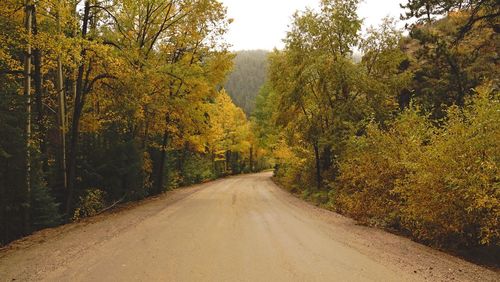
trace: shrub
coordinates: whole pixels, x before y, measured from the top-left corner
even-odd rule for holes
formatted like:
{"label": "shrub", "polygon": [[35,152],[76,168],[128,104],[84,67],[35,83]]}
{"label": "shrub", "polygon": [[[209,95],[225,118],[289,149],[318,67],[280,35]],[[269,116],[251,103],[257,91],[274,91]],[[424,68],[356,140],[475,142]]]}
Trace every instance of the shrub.
{"label": "shrub", "polygon": [[311,196],[310,196],[313,203],[319,206],[323,206],[327,204],[329,200],[328,193],[328,191],[319,191],[312,193]]}
{"label": "shrub", "polygon": [[408,109],[391,125],[387,131],[379,128],[377,124],[373,123],[369,124],[365,135],[360,137],[352,137],[348,143],[346,151],[340,163],[340,174],[332,188],[338,192],[334,194],[334,201],[338,210],[366,223],[370,222],[376,225],[398,227],[399,223],[401,199],[399,194],[395,189],[399,180],[403,179],[413,170],[413,165],[427,147],[423,146],[431,133],[431,127],[426,118],[419,115],[417,109]]}
{"label": "shrub", "polygon": [[448,118],[444,125],[433,137],[429,149],[415,164],[414,172],[401,181],[397,190],[401,193],[405,203],[402,209],[404,224],[416,238],[441,244],[452,244],[457,246],[484,245],[498,244],[500,236],[500,188],[499,184],[500,138],[500,106],[498,95],[482,87],[468,106],[462,110],[452,106],[447,112]]}
{"label": "shrub", "polygon": [[199,183],[206,180],[214,179],[215,175],[212,161],[210,157],[200,154],[195,153],[193,154],[188,154],[184,162],[182,173],[183,179],[183,185],[189,185]]}
{"label": "shrub", "polygon": [[308,153],[303,150],[292,150],[285,142],[281,140],[275,154],[277,158],[277,163],[274,174],[279,183],[294,193],[306,190],[310,183],[314,183],[312,176],[313,169],[312,168],[312,161],[311,161],[301,155],[307,156]]}
{"label": "shrub", "polygon": [[447,111],[447,118],[439,127],[431,125],[428,119],[413,109],[408,110],[400,116],[385,130],[373,123],[368,126],[367,132],[363,137],[352,137],[340,164],[340,175],[332,187],[336,192],[330,196],[330,203],[335,203],[336,209],[369,224],[395,227],[408,232],[419,240],[435,244],[458,247],[484,245],[500,245],[500,186],[499,182],[500,140],[500,105],[498,93],[481,87],[476,95],[463,110],[452,106]]}
{"label": "shrub", "polygon": [[76,221],[83,218],[97,215],[101,210],[105,208],[105,192],[96,188],[92,188],[85,191],[83,196],[79,197],[79,202],[77,208],[76,208],[73,216],[73,220]]}
{"label": "shrub", "polygon": [[37,230],[49,227],[53,227],[59,225],[62,221],[62,217],[59,213],[59,205],[51,194],[48,188],[44,185],[39,185],[42,183],[36,183],[32,188],[32,198],[31,208],[32,226],[33,230]]}

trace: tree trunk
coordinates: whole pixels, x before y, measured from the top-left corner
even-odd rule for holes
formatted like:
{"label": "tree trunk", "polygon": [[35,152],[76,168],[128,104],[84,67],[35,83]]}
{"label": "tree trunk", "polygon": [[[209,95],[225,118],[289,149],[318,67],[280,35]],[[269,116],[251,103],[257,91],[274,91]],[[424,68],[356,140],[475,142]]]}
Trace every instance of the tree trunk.
{"label": "tree trunk", "polygon": [[26,183],[24,203],[23,207],[24,217],[24,233],[29,234],[31,230],[30,217],[31,193],[31,132],[31,117],[32,115],[31,108],[31,39],[32,11],[32,5],[31,0],[26,0],[25,5],[25,27],[28,37],[28,41],[24,61],[24,94],[27,100],[26,109],[27,116],[26,121]]}
{"label": "tree trunk", "polygon": [[218,173],[219,174],[217,170],[216,157],[215,152],[213,151],[211,151],[211,156],[212,166],[213,172],[215,177],[218,177]]}
{"label": "tree trunk", "polygon": [[250,172],[254,172],[253,157],[253,146],[250,146],[250,152],[249,150],[250,156],[249,160],[250,164]]}
{"label": "tree trunk", "polygon": [[226,157],[225,166],[225,173],[228,173],[231,167],[231,151],[229,150],[225,152]]}
{"label": "tree trunk", "polygon": [[162,141],[162,143],[160,159],[158,171],[158,175],[156,183],[156,189],[159,194],[163,191],[164,179],[164,175],[166,156],[167,144],[168,138],[168,134],[167,129],[165,129]]}
{"label": "tree trunk", "polygon": [[[48,172],[48,164],[46,135],[46,129],[44,123],[43,95],[43,88],[41,68],[42,64],[42,57],[41,50],[36,47],[33,51],[33,57],[34,71],[33,75],[34,87],[35,100],[36,110],[37,114],[36,119],[37,128],[39,136],[40,147],[40,151],[42,159],[42,167],[44,172]],[[36,6],[32,6],[32,30],[35,37],[38,33],[37,17]]]}
{"label": "tree trunk", "polygon": [[8,240],[9,227],[7,223],[5,225],[7,216],[6,217],[7,205],[8,201],[6,192],[8,185],[12,184],[7,176],[9,172],[9,160],[7,157],[4,162],[4,170],[2,176],[3,176],[1,181],[4,182],[0,186],[0,223],[2,223],[2,227],[0,229],[1,234],[0,235],[0,246]]}
{"label": "tree trunk", "polygon": [[321,168],[320,161],[319,146],[317,142],[316,142],[313,144],[315,157],[316,169],[316,187],[319,191],[321,189],[321,185],[322,181],[321,176]]}
{"label": "tree trunk", "polygon": [[[66,151],[66,129],[65,96],[63,78],[63,73],[62,62],[60,54],[58,54],[57,59],[57,73],[56,86],[58,94],[58,99],[59,105],[58,110],[59,130],[61,146],[60,149],[61,169],[63,176],[62,174],[63,191],[67,191]],[[60,13],[58,10],[57,15],[57,31],[60,36],[61,34]],[[60,9],[60,6],[57,8]]]}
{"label": "tree trunk", "polygon": [[[66,214],[67,218],[71,217],[70,213],[73,205],[73,195],[76,183],[76,161],[78,149],[79,127],[79,123],[83,109],[84,95],[84,83],[83,83],[85,68],[85,64],[82,62],[79,67],[76,82],[76,88],[74,100],[74,105],[71,132],[70,149],[68,159],[68,174],[67,172],[68,183],[66,207]],[[81,35],[84,40],[86,38],[90,15],[90,2],[85,0],[83,18],[82,31]],[[81,58],[85,61],[86,51],[84,48],[81,53]]]}

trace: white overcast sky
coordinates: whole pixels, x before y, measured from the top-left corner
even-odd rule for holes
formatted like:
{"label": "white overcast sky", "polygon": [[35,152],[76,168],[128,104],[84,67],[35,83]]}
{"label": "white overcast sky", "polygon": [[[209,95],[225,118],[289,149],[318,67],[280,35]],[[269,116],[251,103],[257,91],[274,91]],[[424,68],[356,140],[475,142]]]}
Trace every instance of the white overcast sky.
{"label": "white overcast sky", "polygon": [[[266,49],[271,51],[274,47],[283,48],[282,40],[285,36],[291,21],[292,14],[297,10],[302,10],[306,7],[314,8],[318,7],[320,0],[220,0],[228,9],[228,17],[234,19],[226,39],[232,46],[232,50]],[[362,0],[357,14],[364,19],[363,29],[371,25],[376,26],[380,23],[382,18],[389,16],[393,17],[399,20],[399,15],[403,12],[398,4],[408,2],[405,0]]]}

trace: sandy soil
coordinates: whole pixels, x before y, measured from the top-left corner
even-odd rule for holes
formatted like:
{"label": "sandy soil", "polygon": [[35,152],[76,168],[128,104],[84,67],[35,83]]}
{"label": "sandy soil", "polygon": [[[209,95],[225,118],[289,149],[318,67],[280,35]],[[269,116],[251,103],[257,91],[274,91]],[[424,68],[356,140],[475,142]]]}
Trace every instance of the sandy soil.
{"label": "sandy soil", "polygon": [[270,172],[228,178],[175,191],[116,212],[103,215],[81,222],[43,231],[14,243],[0,251],[0,281],[44,280],[49,281],[451,281],[500,281],[500,273],[470,263],[381,230],[357,225],[355,221],[305,203],[280,189],[272,182]]}

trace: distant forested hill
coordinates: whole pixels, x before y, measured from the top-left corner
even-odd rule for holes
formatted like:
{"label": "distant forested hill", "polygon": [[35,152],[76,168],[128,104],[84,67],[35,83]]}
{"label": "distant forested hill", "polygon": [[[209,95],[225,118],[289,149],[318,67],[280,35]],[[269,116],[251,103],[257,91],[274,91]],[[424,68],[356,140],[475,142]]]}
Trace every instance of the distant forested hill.
{"label": "distant forested hill", "polygon": [[238,51],[234,60],[234,70],[229,76],[225,86],[226,90],[233,100],[235,104],[243,109],[247,115],[250,115],[253,111],[255,107],[255,100],[259,90],[265,81],[267,73],[267,59],[268,51],[262,50],[250,50],[248,51]]}

